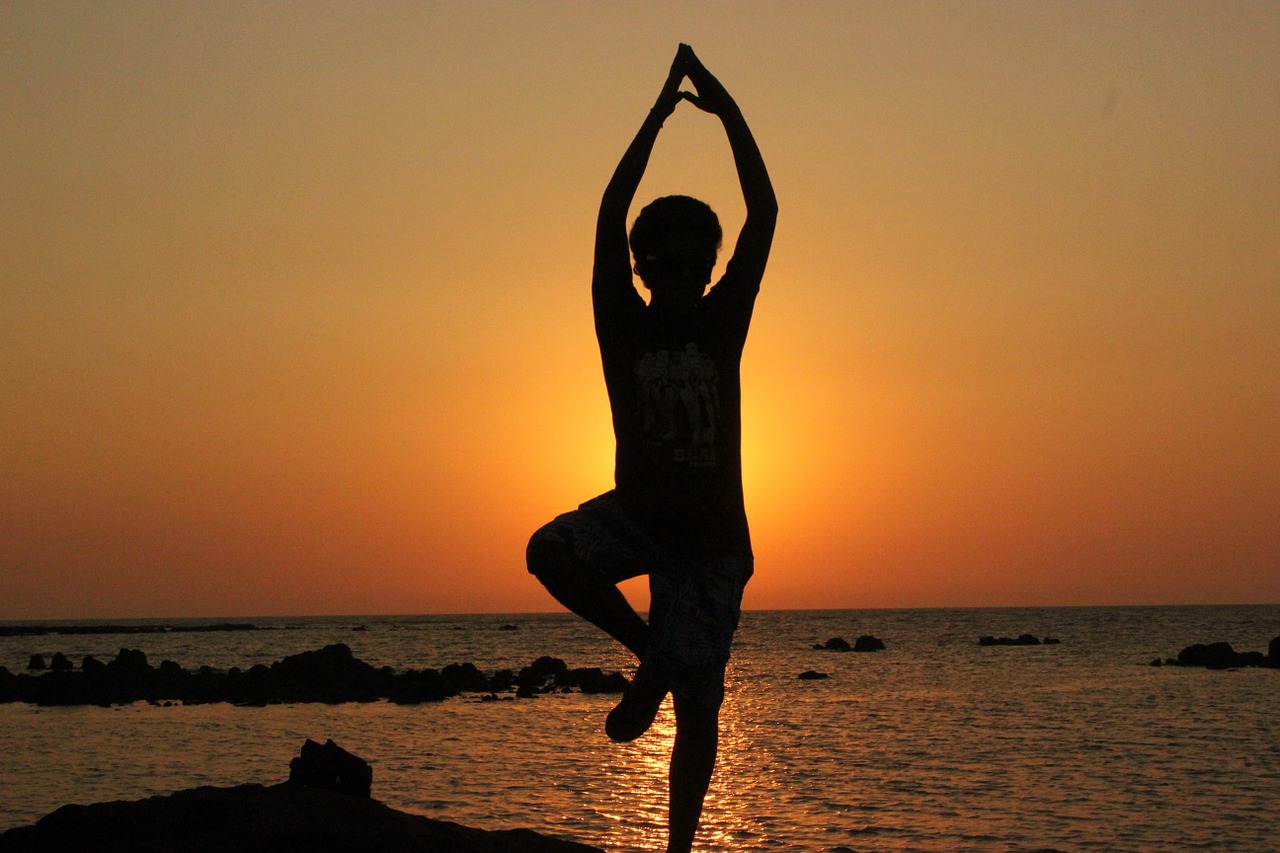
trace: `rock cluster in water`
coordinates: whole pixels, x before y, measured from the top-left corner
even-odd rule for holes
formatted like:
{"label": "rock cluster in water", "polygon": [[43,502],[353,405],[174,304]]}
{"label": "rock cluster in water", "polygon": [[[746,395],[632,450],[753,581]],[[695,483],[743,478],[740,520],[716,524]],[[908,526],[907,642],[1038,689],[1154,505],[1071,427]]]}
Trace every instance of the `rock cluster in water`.
{"label": "rock cluster in water", "polygon": [[1264,667],[1280,669],[1280,635],[1271,640],[1266,655],[1259,651],[1236,652],[1229,642],[1218,642],[1207,644],[1193,644],[1182,649],[1176,658],[1161,659],[1155,658],[1149,664],[1155,666],[1167,665],[1201,667],[1219,670],[1246,667]]}
{"label": "rock cluster in water", "polygon": [[1058,638],[1051,637],[1039,638],[1034,635],[1024,633],[1015,638],[1007,637],[998,637],[987,635],[979,637],[979,646],[1026,646],[1053,645],[1061,643]]}
{"label": "rock cluster in water", "polygon": [[227,788],[202,787],[136,801],[64,806],[31,825],[0,832],[0,850],[13,853],[42,853],[53,850],[205,852],[219,850],[399,853],[604,853],[597,848],[544,836],[527,829],[488,831],[398,811],[371,798],[372,771],[368,763],[329,741],[323,746],[308,740],[299,756],[291,761],[290,782],[269,786],[250,784]]}
{"label": "rock cluster in water", "polygon": [[834,637],[823,643],[816,643],[811,647],[815,650],[824,650],[842,652],[872,652],[885,650],[886,646],[883,641],[873,635],[861,635],[852,646],[843,637]]}
{"label": "rock cluster in water", "polygon": [[51,666],[33,656],[31,670],[49,670],[40,675],[14,674],[0,666],[0,702],[26,702],[41,705],[116,705],[140,701],[194,704],[221,702],[251,706],[314,702],[334,703],[388,700],[402,705],[432,702],[465,693],[480,693],[491,699],[535,696],[551,692],[616,693],[624,691],[628,681],[619,673],[593,668],[571,668],[561,659],[543,656],[518,672],[506,669],[488,675],[470,663],[455,663],[439,669],[397,671],[390,667],[377,668],[356,658],[346,644],[333,644],[318,650],[289,656],[268,666],[261,663],[245,670],[235,667],[225,671],[206,666],[191,672],[168,660],[153,668],[141,650],[123,649],[108,663],[86,655],[78,672],[65,656],[54,654]]}

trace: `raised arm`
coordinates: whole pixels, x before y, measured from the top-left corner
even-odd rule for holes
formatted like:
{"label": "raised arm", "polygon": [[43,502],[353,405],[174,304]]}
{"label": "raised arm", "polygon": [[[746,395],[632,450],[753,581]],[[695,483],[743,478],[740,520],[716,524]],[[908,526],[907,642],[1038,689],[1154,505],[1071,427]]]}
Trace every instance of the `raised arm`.
{"label": "raised arm", "polygon": [[656,137],[664,122],[672,113],[681,99],[679,87],[686,74],[692,51],[687,45],[681,45],[657,100],[619,163],[605,190],[598,213],[593,272],[593,293],[598,319],[601,306],[608,301],[633,297],[639,299],[632,286],[630,250],[627,235],[627,215],[647,165]]}
{"label": "raised arm", "polygon": [[720,118],[729,141],[744,198],[747,216],[728,266],[727,275],[752,288],[758,287],[766,265],[775,228],[778,205],[762,156],[751,132],[736,103],[717,79],[703,65],[690,48],[688,52],[685,72],[697,90],[697,95],[682,91],[681,96],[699,108]]}

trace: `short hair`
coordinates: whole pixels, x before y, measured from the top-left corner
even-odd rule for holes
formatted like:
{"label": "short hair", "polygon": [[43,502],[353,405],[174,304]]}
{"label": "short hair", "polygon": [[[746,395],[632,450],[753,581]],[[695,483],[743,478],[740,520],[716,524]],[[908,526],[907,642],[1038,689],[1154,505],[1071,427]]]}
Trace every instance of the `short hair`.
{"label": "short hair", "polygon": [[672,195],[658,198],[646,205],[635,219],[629,234],[629,244],[636,261],[636,271],[643,279],[646,256],[653,253],[665,235],[677,231],[689,232],[705,246],[709,257],[714,259],[722,245],[722,231],[717,215],[706,203],[692,197],[681,195]]}

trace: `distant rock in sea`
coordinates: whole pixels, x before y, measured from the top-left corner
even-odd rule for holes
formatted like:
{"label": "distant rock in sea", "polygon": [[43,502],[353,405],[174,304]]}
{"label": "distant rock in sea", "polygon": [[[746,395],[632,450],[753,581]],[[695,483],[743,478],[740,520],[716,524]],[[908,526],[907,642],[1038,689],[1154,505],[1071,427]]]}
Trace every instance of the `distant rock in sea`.
{"label": "distant rock in sea", "polygon": [[[376,668],[354,657],[349,647],[341,643],[287,657],[270,665],[257,664],[244,671],[237,667],[224,671],[205,666],[191,673],[172,661],[163,661],[158,668],[151,666],[142,650],[122,648],[114,660],[105,663],[86,655],[78,672],[60,652],[51,671],[41,675],[13,674],[0,667],[0,703],[18,701],[47,706],[128,704],[137,701],[201,704],[224,702],[246,706],[318,702],[328,703],[389,701],[405,705],[438,701],[465,693],[494,693],[515,691],[519,696],[530,697],[550,692],[619,693],[626,689],[627,679],[618,672],[605,673],[598,668],[569,668],[563,660],[543,656],[516,675],[507,669],[489,676],[470,662],[450,664],[442,669],[396,671],[389,667]],[[50,669],[42,658],[31,662],[36,670]]]}
{"label": "distant rock in sea", "polygon": [[997,637],[988,635],[980,637],[978,642],[980,646],[1024,646],[1055,645],[1060,643],[1059,639],[1046,636],[1043,640],[1031,634],[1025,633],[1015,638],[1005,637]]}
{"label": "distant rock in sea", "polygon": [[1267,655],[1259,651],[1236,652],[1229,642],[1217,642],[1206,644],[1196,643],[1183,648],[1176,658],[1169,658],[1162,661],[1158,658],[1150,662],[1152,666],[1166,665],[1175,666],[1203,667],[1216,670],[1250,667],[1280,668],[1280,635],[1270,641]]}
{"label": "distant rock in sea", "polygon": [[823,680],[829,678],[828,674],[826,673],[813,670],[807,670],[796,676],[800,680]]}
{"label": "distant rock in sea", "polygon": [[840,652],[871,652],[885,650],[886,646],[883,641],[873,635],[861,635],[852,646],[843,637],[834,637],[823,643],[818,643],[811,646],[815,650],[824,650]]}
{"label": "distant rock in sea", "polygon": [[340,792],[325,784],[331,761],[360,777],[359,765],[370,766],[329,741],[324,747],[309,740],[293,764],[304,763],[316,773],[276,785],[247,784],[228,788],[202,787],[136,801],[64,806],[33,824],[0,832],[0,851],[7,853],[44,853],[56,851],[203,853],[210,851],[306,851],[310,853],[461,853],[604,853],[598,848],[548,837],[526,829],[487,831],[395,810],[361,793]]}

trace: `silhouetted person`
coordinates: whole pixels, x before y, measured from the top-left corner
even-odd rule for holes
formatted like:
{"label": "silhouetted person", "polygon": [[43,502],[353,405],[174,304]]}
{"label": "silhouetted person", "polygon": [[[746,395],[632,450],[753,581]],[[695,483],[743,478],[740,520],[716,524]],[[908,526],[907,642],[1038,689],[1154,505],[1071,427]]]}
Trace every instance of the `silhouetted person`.
{"label": "silhouetted person", "polygon": [[[629,688],[606,720],[606,732],[616,742],[636,739],[650,727],[667,692],[673,696],[677,730],[670,768],[669,851],[690,851],[715,761],[725,672],[744,585],[753,572],[753,558],[744,506],[741,474],[740,359],[772,239],[778,206],[760,152],[735,102],[687,45],[681,45],[656,103],[618,165],[604,193],[598,215],[592,287],[595,322],[616,437],[615,488],[554,519],[532,536],[527,553],[529,569],[563,605],[603,629],[637,655],[640,663]],[[705,203],[683,196],[660,197],[642,210],[628,235],[625,221],[660,128],[682,99],[719,118],[726,130],[746,204],[747,216],[722,279],[707,292],[722,237],[718,218]],[[647,624],[628,603],[616,584],[648,574],[651,598]],[[647,305],[633,286],[633,269],[651,295]],[[698,94],[679,91],[686,76]]]}

